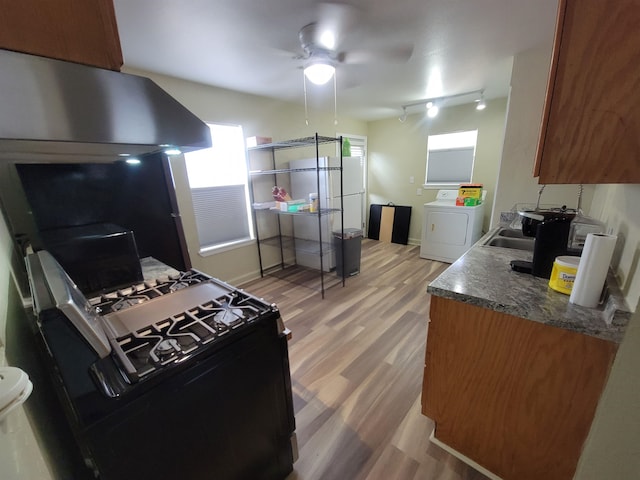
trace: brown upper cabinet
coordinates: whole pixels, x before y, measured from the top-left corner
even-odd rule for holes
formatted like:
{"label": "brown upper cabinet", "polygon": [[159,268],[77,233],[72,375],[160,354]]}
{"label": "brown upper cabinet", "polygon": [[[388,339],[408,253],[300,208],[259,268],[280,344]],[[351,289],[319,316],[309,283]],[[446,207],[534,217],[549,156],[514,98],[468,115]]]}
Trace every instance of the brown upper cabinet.
{"label": "brown upper cabinet", "polygon": [[0,48],[84,64],[117,71],[121,69],[123,60],[113,4],[111,0],[0,0]]}
{"label": "brown upper cabinet", "polygon": [[640,0],[618,0],[610,2],[599,0],[560,0],[555,41],[541,131],[534,172],[541,184],[640,183]]}

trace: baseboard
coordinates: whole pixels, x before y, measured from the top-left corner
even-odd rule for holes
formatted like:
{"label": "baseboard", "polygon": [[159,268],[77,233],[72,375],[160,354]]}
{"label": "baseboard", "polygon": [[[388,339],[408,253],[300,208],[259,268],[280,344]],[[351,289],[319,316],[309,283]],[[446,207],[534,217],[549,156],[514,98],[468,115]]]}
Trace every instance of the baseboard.
{"label": "baseboard", "polygon": [[435,428],[431,434],[429,438],[431,442],[465,463],[481,473],[487,477],[492,480],[502,480],[501,478],[494,474],[464,455],[439,440],[435,436]]}
{"label": "baseboard", "polygon": [[260,272],[261,271],[257,270],[231,279],[226,283],[242,288],[242,286],[250,282],[257,280],[261,278]]}

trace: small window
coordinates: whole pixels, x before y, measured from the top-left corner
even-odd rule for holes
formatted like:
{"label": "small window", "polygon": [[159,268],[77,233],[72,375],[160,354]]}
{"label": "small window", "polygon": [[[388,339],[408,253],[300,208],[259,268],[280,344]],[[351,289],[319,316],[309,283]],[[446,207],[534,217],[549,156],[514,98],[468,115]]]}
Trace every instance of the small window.
{"label": "small window", "polygon": [[455,185],[471,182],[473,170],[477,137],[477,130],[428,136],[425,186]]}
{"label": "small window", "polygon": [[242,127],[237,125],[224,125],[208,124],[211,131],[212,147],[185,154],[187,173],[190,186],[201,253],[210,252],[246,243],[254,238],[249,207],[249,195],[247,183],[247,170],[246,157]]}

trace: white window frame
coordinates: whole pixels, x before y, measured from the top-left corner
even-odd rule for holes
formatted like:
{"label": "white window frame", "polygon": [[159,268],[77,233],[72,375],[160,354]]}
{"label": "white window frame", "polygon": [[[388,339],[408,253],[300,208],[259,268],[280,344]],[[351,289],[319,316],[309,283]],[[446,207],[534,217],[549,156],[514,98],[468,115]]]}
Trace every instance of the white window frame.
{"label": "white window frame", "polygon": [[[237,248],[255,242],[252,214],[250,207],[246,152],[242,126],[216,123],[207,123],[211,130],[213,147],[185,154],[185,161],[194,210],[194,217],[198,238],[200,255],[206,256]],[[237,169],[227,170],[227,180],[220,181],[219,161],[229,166],[228,154],[219,151],[216,147],[216,138],[227,138],[236,137],[238,142],[238,151],[231,154],[235,160],[242,163]],[[236,237],[223,239],[215,228],[222,225],[232,225],[238,233]],[[233,222],[244,219],[246,223],[233,226]],[[224,154],[224,159],[215,157]],[[228,128],[239,129],[234,132]],[[218,132],[221,127],[224,132]]]}
{"label": "white window frame", "polygon": [[[435,189],[456,187],[462,183],[472,183],[474,172],[478,129],[429,135],[427,141],[427,155],[425,171],[425,181],[423,185],[423,189]],[[470,149],[472,154],[469,176],[463,175],[449,182],[437,181],[429,181],[429,161],[431,152],[441,152],[443,158],[445,156],[450,158],[455,157],[465,156]]]}

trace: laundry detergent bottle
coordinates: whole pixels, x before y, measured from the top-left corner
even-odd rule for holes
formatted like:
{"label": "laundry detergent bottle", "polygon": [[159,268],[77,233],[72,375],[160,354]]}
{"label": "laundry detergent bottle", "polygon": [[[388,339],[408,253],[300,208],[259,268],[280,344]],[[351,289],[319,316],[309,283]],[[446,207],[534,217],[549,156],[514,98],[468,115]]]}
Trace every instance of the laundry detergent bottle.
{"label": "laundry detergent bottle", "polygon": [[343,137],[342,144],[342,156],[345,157],[350,157],[351,155],[351,147],[349,139],[347,137]]}

